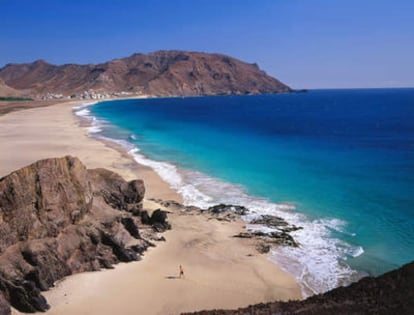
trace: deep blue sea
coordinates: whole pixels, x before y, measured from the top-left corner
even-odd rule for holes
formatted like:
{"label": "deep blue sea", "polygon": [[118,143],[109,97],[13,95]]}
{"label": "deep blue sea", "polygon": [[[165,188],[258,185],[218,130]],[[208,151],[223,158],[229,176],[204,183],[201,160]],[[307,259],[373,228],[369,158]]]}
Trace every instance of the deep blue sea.
{"label": "deep blue sea", "polygon": [[257,214],[270,213],[281,216],[305,229],[292,233],[301,245],[298,249],[280,248],[272,251],[272,257],[282,268],[296,276],[306,294],[321,292],[357,279],[364,274],[377,275],[414,260],[414,89],[356,89],[352,90],[313,90],[306,93],[248,96],[227,96],[141,99],[103,102],[80,111],[80,115],[95,116],[92,131],[95,135],[114,139],[126,146],[138,161],[154,168],[166,180],[183,195],[186,203],[204,206],[224,202],[244,205]]}

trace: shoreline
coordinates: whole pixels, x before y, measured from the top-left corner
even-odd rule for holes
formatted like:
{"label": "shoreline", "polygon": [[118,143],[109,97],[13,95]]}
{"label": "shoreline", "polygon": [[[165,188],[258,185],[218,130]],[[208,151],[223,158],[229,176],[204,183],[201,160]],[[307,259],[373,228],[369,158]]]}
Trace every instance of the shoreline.
{"label": "shoreline", "polygon": [[[210,308],[230,308],[246,306],[255,303],[301,298],[301,291],[293,276],[283,271],[265,256],[255,253],[255,249],[246,240],[237,240],[229,237],[243,230],[243,222],[229,223],[207,221],[203,216],[183,215],[179,213],[173,213],[169,216],[174,229],[165,234],[167,242],[157,244],[156,248],[147,253],[141,262],[125,264],[120,264],[113,270],[73,275],[60,282],[57,287],[45,293],[52,307],[48,314],[108,314],[119,312],[124,314],[144,312],[148,314],[175,314],[185,311],[193,311]],[[108,142],[89,136],[86,129],[81,126],[72,108],[85,103],[85,100],[14,112],[0,116],[0,177],[39,159],[69,154],[80,158],[88,168],[103,167],[118,173],[126,179],[142,178],[147,189],[146,198],[169,199],[181,201],[181,196],[170,188],[157,173],[148,167],[140,165],[124,150]],[[177,267],[181,262],[191,277],[185,281],[173,281],[166,279],[164,273],[175,274]],[[134,296],[139,293],[140,299],[134,306]],[[147,201],[146,207],[160,207]],[[91,304],[94,305],[94,311],[86,311]],[[136,282],[131,283],[132,274]],[[164,295],[156,298],[161,291]],[[162,308],[154,308],[155,303]],[[145,299],[148,304],[142,303]],[[121,287],[123,294],[119,293]]]}
{"label": "shoreline", "polygon": [[[0,154],[0,178],[18,169],[41,159],[70,155],[78,156],[88,168],[106,168],[118,173],[127,180],[136,179],[139,172],[139,177],[145,181],[147,190],[146,197],[149,198],[180,199],[179,195],[174,191],[150,168],[139,164],[125,151],[114,148],[114,144],[89,136],[87,129],[80,125],[80,121],[73,111],[73,107],[85,105],[85,100],[61,103],[11,112],[0,116],[0,147],[5,148]],[[29,116],[37,118],[33,121]],[[14,154],[17,152],[26,154]]]}
{"label": "shoreline", "polygon": [[[343,247],[338,239],[331,235],[330,228],[341,228],[343,222],[332,217],[316,222],[297,210],[294,202],[279,202],[248,193],[242,186],[217,178],[196,170],[182,168],[178,164],[167,161],[153,160],[142,154],[138,143],[126,139],[126,135],[108,132],[103,137],[101,131],[105,131],[107,124],[111,125],[110,121],[102,120],[87,108],[81,108],[75,114],[90,124],[90,135],[100,141],[107,141],[118,147],[122,152],[126,151],[136,162],[150,167],[167,183],[183,196],[183,204],[195,206],[205,209],[218,204],[248,205],[250,213],[243,219],[247,227],[244,232],[255,230],[269,233],[268,227],[249,224],[254,218],[268,214],[282,218],[289,223],[300,228],[292,232],[293,239],[301,246],[274,246],[270,248],[269,260],[281,269],[294,277],[301,288],[302,298],[325,292],[337,287],[347,285],[361,278],[364,274],[341,263],[341,258],[347,258],[343,253]],[[363,252],[362,248],[358,248],[358,255]],[[348,254],[354,256],[354,250]],[[136,134],[140,134],[140,130],[136,130]]]}

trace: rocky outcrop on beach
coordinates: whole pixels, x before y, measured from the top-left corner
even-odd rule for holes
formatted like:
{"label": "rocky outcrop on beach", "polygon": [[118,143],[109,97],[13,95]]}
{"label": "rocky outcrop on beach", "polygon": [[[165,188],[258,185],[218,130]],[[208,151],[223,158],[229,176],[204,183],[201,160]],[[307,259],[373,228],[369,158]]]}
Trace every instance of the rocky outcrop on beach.
{"label": "rocky outcrop on beach", "polygon": [[294,231],[302,229],[302,227],[298,227],[287,222],[287,221],[280,217],[271,215],[262,215],[257,218],[253,219],[250,223],[251,224],[264,225],[271,228],[274,228],[282,232],[288,233]]}
{"label": "rocky outcrop on beach", "polygon": [[[272,315],[276,314],[325,315],[337,314],[341,315],[356,314],[414,314],[414,261],[398,269],[377,277],[366,277],[346,287],[339,287],[328,292],[310,297],[302,301],[277,302],[253,305],[235,310],[208,310],[184,314],[205,315]],[[301,229],[301,227],[293,225],[280,217],[269,215],[259,215],[250,220],[249,224],[267,227],[266,232],[259,229],[246,230],[233,236],[252,240],[258,251],[264,253],[268,252],[272,246],[300,246],[294,238],[294,231]],[[203,215],[212,220],[227,221],[239,220],[241,216],[253,214],[248,208],[242,206],[221,204],[205,209],[192,206],[185,206],[173,201],[156,201],[168,209],[180,212],[184,215]]]}
{"label": "rocky outcrop on beach", "polygon": [[9,87],[19,90],[31,90],[33,95],[39,96],[48,94],[68,96],[90,91],[102,93],[118,93],[145,94],[155,96],[184,96],[205,95],[262,94],[285,92],[291,92],[290,88],[276,79],[268,75],[255,64],[247,63],[225,55],[182,51],[158,51],[147,54],[138,53],[126,58],[118,59],[99,64],[77,65],[78,64],[53,65],[41,60],[25,64],[9,64],[0,69],[0,77]]}
{"label": "rocky outcrop on beach", "polygon": [[387,315],[392,314],[407,315],[414,314],[414,262],[378,277],[366,277],[357,282],[352,284],[347,287],[340,287],[323,294],[313,296],[305,300],[301,301],[277,302],[253,305],[246,308],[241,308],[237,310],[216,310],[195,312],[185,314],[202,315],[271,315],[276,314],[283,315],[287,314],[310,315],[328,315],[335,314],[339,315],[366,314]]}
{"label": "rocky outcrop on beach", "polygon": [[[232,236],[236,238],[250,239],[254,241],[254,246],[259,253],[268,253],[272,247],[283,246],[298,247],[299,244],[290,233],[303,228],[291,224],[286,221],[283,218],[271,215],[260,215],[248,223],[251,225],[264,226],[271,229],[266,230],[268,231],[254,230],[256,231],[246,230]],[[241,219],[241,217],[251,213],[249,209],[240,205],[220,204],[212,206],[206,209],[202,209],[194,206],[185,206],[175,201],[153,200],[169,209],[176,211],[180,211],[184,214],[197,214],[207,216],[209,220],[212,219],[214,220],[230,222]]]}
{"label": "rocky outcrop on beach", "polygon": [[256,248],[260,253],[265,253],[269,252],[272,246],[283,246],[298,247],[299,244],[290,233],[299,230],[303,228],[289,223],[281,217],[270,215],[260,215],[254,219],[249,222],[250,225],[255,225],[264,226],[270,229],[266,231],[259,230],[242,232],[235,235],[233,237],[244,238],[257,239]]}
{"label": "rocky outcrop on beach", "polygon": [[126,181],[118,175],[105,169],[96,169],[88,170],[76,157],[68,157],[42,160],[12,173],[0,180],[0,314],[10,314],[10,305],[23,312],[46,311],[49,307],[41,292],[50,289],[58,279],[76,273],[111,268],[115,263],[139,260],[143,252],[150,246],[154,246],[152,241],[160,238],[158,224],[162,223],[164,228],[169,228],[166,214],[152,214],[146,225],[141,222],[142,202],[145,191],[144,183],[140,180]]}
{"label": "rocky outcrop on beach", "polygon": [[251,232],[242,232],[234,235],[233,237],[242,238],[254,239],[258,240],[256,248],[260,253],[265,253],[269,252],[272,246],[285,246],[298,247],[298,244],[291,235],[285,232],[268,232],[268,233],[260,231],[255,231]]}

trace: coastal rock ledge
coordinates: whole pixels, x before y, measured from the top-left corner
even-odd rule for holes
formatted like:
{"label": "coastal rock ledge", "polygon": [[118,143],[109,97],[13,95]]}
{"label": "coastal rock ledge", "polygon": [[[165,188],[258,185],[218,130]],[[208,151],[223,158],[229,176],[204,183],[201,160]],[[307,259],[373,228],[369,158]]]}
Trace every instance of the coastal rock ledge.
{"label": "coastal rock ledge", "polygon": [[111,268],[113,264],[138,260],[143,252],[154,244],[150,241],[160,239],[157,233],[170,227],[164,215],[157,212],[156,216],[143,224],[141,219],[142,205],[145,189],[143,181],[135,180],[128,182],[113,172],[103,169],[88,170],[76,157],[67,157],[42,160],[12,173],[0,179],[0,315],[11,314],[10,305],[23,312],[45,311],[50,307],[41,292],[49,289],[58,280],[75,273]]}

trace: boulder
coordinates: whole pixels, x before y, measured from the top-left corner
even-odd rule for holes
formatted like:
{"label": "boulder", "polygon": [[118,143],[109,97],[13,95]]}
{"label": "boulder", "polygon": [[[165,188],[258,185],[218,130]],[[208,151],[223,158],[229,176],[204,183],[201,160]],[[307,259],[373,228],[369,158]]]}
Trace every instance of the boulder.
{"label": "boulder", "polygon": [[141,211],[140,215],[141,219],[141,223],[144,224],[150,224],[150,217],[147,211],[146,210],[142,210],[144,211]]}
{"label": "boulder", "polygon": [[208,208],[207,211],[214,214],[220,214],[225,212],[229,212],[234,213],[238,215],[246,215],[249,211],[246,207],[237,205],[230,205],[220,204]]}
{"label": "boulder", "polygon": [[152,214],[150,219],[150,223],[157,232],[162,232],[168,229],[171,229],[171,225],[168,223],[167,218],[167,212],[160,209],[156,209]]}

